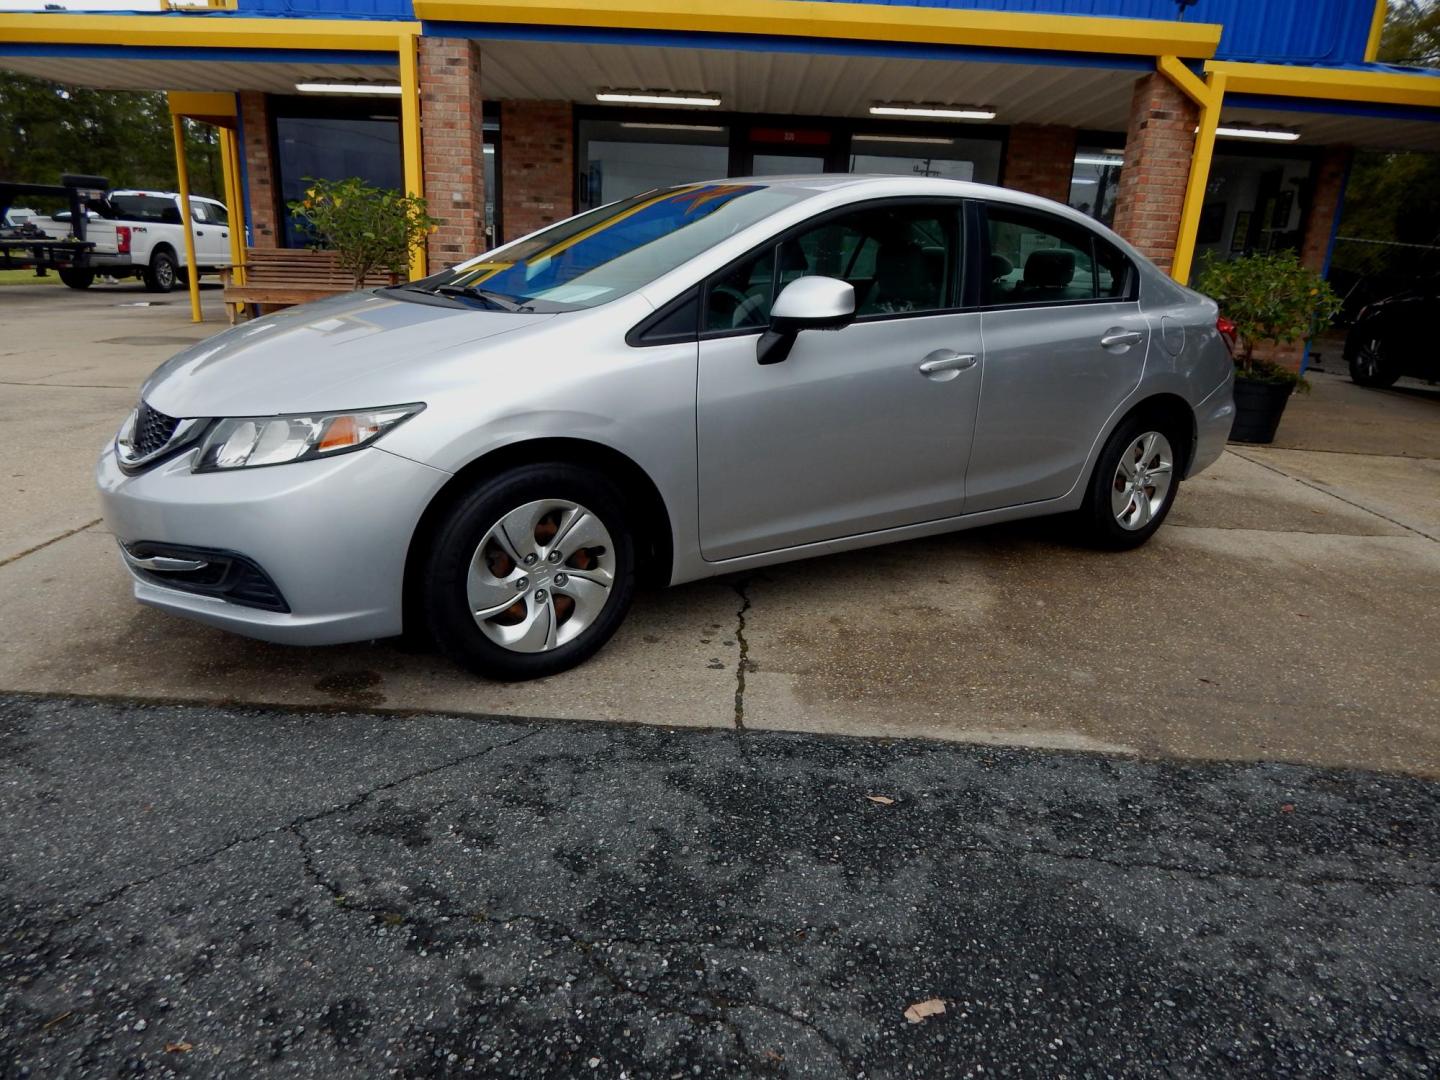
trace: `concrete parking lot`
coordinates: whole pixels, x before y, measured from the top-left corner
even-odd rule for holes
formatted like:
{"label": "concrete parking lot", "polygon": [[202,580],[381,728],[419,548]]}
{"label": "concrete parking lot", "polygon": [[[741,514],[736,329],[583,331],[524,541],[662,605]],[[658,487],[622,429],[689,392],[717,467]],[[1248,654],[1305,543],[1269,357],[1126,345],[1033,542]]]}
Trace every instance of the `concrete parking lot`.
{"label": "concrete parking lot", "polygon": [[[0,447],[7,463],[0,549],[0,1076],[607,1077],[1113,1075],[1433,1075],[1440,1057],[1435,854],[1440,766],[1440,391],[1418,384],[1368,392],[1327,371],[1293,404],[1274,448],[1238,447],[1184,489],[1170,522],[1144,550],[1119,556],[1078,549],[1045,522],[904,544],[643,595],[618,638],[583,669],[521,686],[486,683],[389,642],[301,651],[236,639],[137,607],[95,506],[89,469],[155,363],[224,325],[215,291],[206,290],[207,324],[192,325],[185,300],[112,285],[80,294],[41,285],[0,288]],[[946,1010],[912,1025],[903,1010],[922,1001]]]}
{"label": "concrete parking lot", "polygon": [[209,322],[192,325],[183,293],[158,298],[128,283],[78,293],[41,286],[0,289],[0,443],[8,463],[0,544],[0,688],[17,691],[119,695],[158,699],[372,707],[947,739],[1199,758],[1272,759],[1440,774],[1440,642],[1432,631],[1440,593],[1440,390],[1418,384],[1385,392],[1361,390],[1334,374],[1317,375],[1315,393],[1294,400],[1275,448],[1236,447],[1211,471],[1184,486],[1169,523],[1145,550],[1117,556],[1076,549],[1047,522],[993,529],[849,554],[643,595],[621,633],[594,662],[560,677],[522,685],[481,683],[434,656],[409,654],[388,643],[306,650],[258,644],[164,616],[134,604],[91,492],[90,467],[150,369],[177,349],[224,326],[216,290],[205,290]]}

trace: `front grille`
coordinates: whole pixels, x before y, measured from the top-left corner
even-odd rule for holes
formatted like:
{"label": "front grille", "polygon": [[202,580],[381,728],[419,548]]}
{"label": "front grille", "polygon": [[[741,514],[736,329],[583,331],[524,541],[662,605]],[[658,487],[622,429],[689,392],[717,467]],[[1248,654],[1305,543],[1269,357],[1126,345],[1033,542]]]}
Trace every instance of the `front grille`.
{"label": "front grille", "polygon": [[144,580],[163,587],[219,598],[241,605],[285,613],[291,611],[288,604],[273,581],[252,559],[234,552],[164,543],[140,542],[121,545],[132,558],[141,559],[159,556],[180,559],[203,560],[206,565],[196,570],[157,571],[131,565],[131,571]]}
{"label": "front grille", "polygon": [[136,460],[148,457],[162,450],[174,435],[180,421],[158,411],[142,401],[138,408],[132,440],[133,455]]}

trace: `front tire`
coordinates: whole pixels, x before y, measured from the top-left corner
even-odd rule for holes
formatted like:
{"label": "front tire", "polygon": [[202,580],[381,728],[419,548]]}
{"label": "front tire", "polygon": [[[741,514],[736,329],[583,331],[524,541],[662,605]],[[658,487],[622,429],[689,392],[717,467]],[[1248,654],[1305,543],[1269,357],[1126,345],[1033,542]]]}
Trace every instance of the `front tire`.
{"label": "front tire", "polygon": [[67,286],[73,289],[80,290],[89,289],[94,282],[96,274],[93,270],[86,269],[62,268],[58,272],[61,281]]}
{"label": "front tire", "polygon": [[604,476],[563,462],[516,467],[480,484],[453,504],[438,528],[424,564],[420,592],[428,630],[441,650],[455,662],[484,677],[515,682],[556,674],[580,664],[600,649],[617,630],[633,600],[636,584],[635,545],[622,493]]}
{"label": "front tire", "polygon": [[166,250],[160,250],[153,253],[149,264],[143,271],[142,275],[145,286],[148,291],[159,293],[168,293],[174,289],[180,278],[178,266],[174,257]]}
{"label": "front tire", "polygon": [[1383,338],[1376,332],[1361,336],[1351,354],[1348,361],[1351,378],[1357,385],[1374,388],[1383,388],[1391,386],[1398,380],[1400,373],[1394,364],[1390,362]]}
{"label": "front tire", "polygon": [[1132,549],[1146,542],[1156,532],[1167,516],[1178,489],[1182,463],[1175,449],[1179,437],[1164,425],[1143,415],[1127,418],[1113,432],[1100,453],[1078,519],[1085,539],[1095,547],[1115,551]]}

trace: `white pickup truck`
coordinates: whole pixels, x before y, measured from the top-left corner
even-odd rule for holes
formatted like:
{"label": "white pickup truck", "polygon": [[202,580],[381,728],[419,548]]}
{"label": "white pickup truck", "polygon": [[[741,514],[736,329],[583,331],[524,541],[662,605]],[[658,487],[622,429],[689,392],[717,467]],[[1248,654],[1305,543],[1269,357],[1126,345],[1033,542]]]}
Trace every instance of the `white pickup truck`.
{"label": "white pickup truck", "polygon": [[[169,292],[183,281],[185,254],[180,198],[176,193],[115,190],[87,216],[86,239],[95,244],[86,266],[58,270],[63,283],[75,289],[88,289],[99,273],[119,277],[139,276],[151,292]],[[213,272],[231,263],[229,214],[222,202],[191,195],[192,229],[199,272]],[[57,239],[70,234],[69,213],[33,219],[35,225]]]}

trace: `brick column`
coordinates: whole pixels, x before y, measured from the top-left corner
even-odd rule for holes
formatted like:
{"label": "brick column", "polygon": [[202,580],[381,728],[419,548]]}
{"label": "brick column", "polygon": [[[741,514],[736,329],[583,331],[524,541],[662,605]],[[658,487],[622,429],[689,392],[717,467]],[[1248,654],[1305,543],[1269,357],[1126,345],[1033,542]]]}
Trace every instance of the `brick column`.
{"label": "brick column", "polygon": [[1302,263],[1317,272],[1325,272],[1325,262],[1342,200],[1345,182],[1352,155],[1351,147],[1335,146],[1325,149],[1316,167],[1312,182],[1310,203],[1305,223],[1300,255]]}
{"label": "brick column", "polygon": [[1114,229],[1165,271],[1169,271],[1174,253],[1195,140],[1199,109],[1159,72],[1140,78],[1135,85],[1127,131],[1124,165],[1119,179]]}
{"label": "brick column", "polygon": [[574,211],[574,189],[575,179],[572,108],[569,102],[505,101],[501,105],[500,150],[502,208],[501,221],[505,240],[511,240],[572,215]]}
{"label": "brick column", "polygon": [[484,232],[483,108],[480,93],[480,52],[476,43],[465,39],[419,38],[418,74],[421,104],[422,162],[428,212],[441,223],[430,237],[427,250],[431,273],[479,253],[487,247]]}
{"label": "brick column", "polygon": [[1076,133],[1073,128],[1051,125],[1018,124],[1011,128],[1006,149],[1003,186],[1063,202],[1068,202],[1074,163]]}
{"label": "brick column", "polygon": [[275,170],[266,94],[254,91],[242,91],[239,95],[240,118],[244,136],[242,150],[244,158],[249,210],[250,242],[254,247],[273,248],[281,244],[279,194]]}

